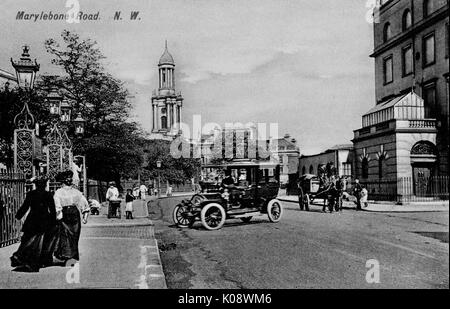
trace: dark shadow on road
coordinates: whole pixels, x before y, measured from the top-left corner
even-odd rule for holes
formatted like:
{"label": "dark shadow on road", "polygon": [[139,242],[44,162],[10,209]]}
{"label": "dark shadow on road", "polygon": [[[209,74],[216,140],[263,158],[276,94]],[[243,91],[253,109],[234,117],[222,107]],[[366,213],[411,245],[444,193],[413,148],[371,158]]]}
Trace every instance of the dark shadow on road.
{"label": "dark shadow on road", "polygon": [[436,239],[444,243],[449,243],[449,232],[420,232],[416,231],[412,233],[418,234],[425,237]]}

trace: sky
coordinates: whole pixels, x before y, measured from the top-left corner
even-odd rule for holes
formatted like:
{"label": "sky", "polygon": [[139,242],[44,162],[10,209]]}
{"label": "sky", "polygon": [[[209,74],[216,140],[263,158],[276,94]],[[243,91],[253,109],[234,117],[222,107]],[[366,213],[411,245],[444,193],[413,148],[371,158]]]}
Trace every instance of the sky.
{"label": "sky", "polygon": [[[43,20],[16,20],[17,13],[24,10],[25,14],[56,13],[65,13],[73,7],[66,7],[67,0],[1,0],[0,5],[0,27],[1,31],[0,68],[13,73],[10,58],[19,59],[22,45],[29,44],[31,57],[37,59],[41,66],[39,74],[53,74],[57,72],[44,48],[43,42],[49,38],[59,39],[62,30],[67,29],[79,33],[81,37],[94,39],[106,57],[105,66],[108,71],[124,82],[134,107],[131,115],[147,130],[151,131],[151,94],[158,85],[157,63],[164,50],[165,39],[176,64],[176,89],[184,96],[183,121],[192,127],[192,115],[201,115],[202,123],[213,122],[223,126],[228,122],[278,123],[280,136],[288,133],[297,140],[302,154],[311,154],[323,151],[336,144],[351,143],[353,131],[361,127],[361,116],[375,104],[374,87],[374,64],[369,55],[373,49],[373,26],[366,21],[367,0],[98,0],[78,0],[81,12],[89,14],[99,13],[99,20],[88,20],[77,23]],[[129,20],[130,11],[140,11],[137,20]],[[113,20],[115,11],[120,11],[122,20]]]}

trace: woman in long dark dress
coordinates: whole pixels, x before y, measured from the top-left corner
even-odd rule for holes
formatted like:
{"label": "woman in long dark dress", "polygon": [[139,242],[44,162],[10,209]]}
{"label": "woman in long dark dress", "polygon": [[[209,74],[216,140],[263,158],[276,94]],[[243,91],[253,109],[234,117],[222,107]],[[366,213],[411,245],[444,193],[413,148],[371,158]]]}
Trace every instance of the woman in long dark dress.
{"label": "woman in long dark dress", "polygon": [[24,271],[37,272],[40,267],[52,264],[53,259],[52,257],[55,241],[54,233],[56,225],[56,217],[55,206],[52,194],[46,190],[48,180],[44,178],[40,178],[33,180],[36,188],[28,193],[23,204],[19,209],[16,215],[16,219],[21,220],[29,209],[30,210],[23,225],[22,230],[23,234],[19,248],[11,257],[11,266],[18,268]]}
{"label": "woman in long dark dress", "polygon": [[[55,252],[55,257],[60,260],[65,261],[71,260],[73,259],[79,261],[79,252],[78,245],[81,229],[81,221],[86,225],[89,212],[89,206],[88,202],[81,192],[72,186],[73,172],[67,171],[60,174],[59,177],[63,183],[62,187],[57,190],[54,195],[54,199],[56,210],[56,217],[59,223],[59,240]],[[81,219],[80,213],[82,214],[83,218]]]}

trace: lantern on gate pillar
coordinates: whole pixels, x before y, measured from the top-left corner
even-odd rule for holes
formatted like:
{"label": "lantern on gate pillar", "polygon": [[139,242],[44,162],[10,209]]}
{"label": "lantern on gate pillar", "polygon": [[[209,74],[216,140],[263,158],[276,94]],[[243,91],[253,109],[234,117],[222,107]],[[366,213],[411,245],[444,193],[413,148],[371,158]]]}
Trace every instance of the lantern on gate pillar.
{"label": "lantern on gate pillar", "polygon": [[82,118],[81,113],[78,113],[77,117],[73,122],[75,126],[75,134],[79,137],[80,137],[84,134],[85,128],[85,120]]}
{"label": "lantern on gate pillar", "polygon": [[60,95],[55,87],[53,87],[50,92],[46,97],[46,101],[49,105],[49,110],[51,115],[55,117],[59,117],[60,113],[60,107],[63,97]]}
{"label": "lantern on gate pillar", "polygon": [[40,65],[35,61],[37,60],[32,61],[29,54],[29,47],[25,45],[23,48],[23,52],[21,57],[18,61],[14,61],[11,57],[11,62],[16,72],[17,82],[20,88],[28,89],[29,90],[33,89],[36,75],[37,71],[39,71]]}
{"label": "lantern on gate pillar", "polygon": [[68,100],[67,99],[63,99],[60,106],[60,116],[61,122],[66,123],[70,122],[71,118],[71,112],[72,108]]}

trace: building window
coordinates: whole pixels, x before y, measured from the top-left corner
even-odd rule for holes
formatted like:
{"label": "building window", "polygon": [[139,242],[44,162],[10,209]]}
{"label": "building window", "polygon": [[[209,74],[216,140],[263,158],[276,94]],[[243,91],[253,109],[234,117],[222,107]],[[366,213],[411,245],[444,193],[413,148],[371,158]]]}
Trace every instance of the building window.
{"label": "building window", "polygon": [[352,174],[352,167],[351,163],[343,163],[342,166],[342,172],[341,176],[351,176]]}
{"label": "building window", "polygon": [[384,83],[385,85],[393,82],[393,59],[392,55],[389,56],[383,59],[383,69]]}
{"label": "building window", "polygon": [[282,164],[283,164],[283,156],[279,156],[279,163]]}
{"label": "building window", "polygon": [[362,161],[362,175],[361,175],[363,179],[367,179],[368,178],[369,170],[368,160],[367,158],[363,158]]}
{"label": "building window", "polygon": [[310,164],[309,170],[309,174],[314,174],[313,166],[311,165]]}
{"label": "building window", "polygon": [[392,36],[392,32],[391,25],[389,22],[385,24],[383,31],[383,42],[387,42]]}
{"label": "building window", "polygon": [[380,156],[378,160],[378,175],[379,179],[382,179],[383,177],[383,166],[384,156]]}
{"label": "building window", "polygon": [[407,30],[408,29],[412,26],[412,15],[410,10],[408,8],[404,13],[403,15],[402,24],[403,31]]}
{"label": "building window", "polygon": [[435,118],[436,116],[436,85],[433,81],[433,83],[428,84],[423,87],[423,96],[425,108],[425,117],[428,118]]}
{"label": "building window", "polygon": [[307,167],[303,166],[302,171],[302,175],[305,175],[306,173],[306,168]]}
{"label": "building window", "polygon": [[166,116],[162,116],[161,119],[161,125],[162,129],[167,129],[167,118]]}
{"label": "building window", "polygon": [[434,12],[434,0],[424,0],[423,5],[423,10],[424,18],[428,17],[430,15]]}
{"label": "building window", "polygon": [[402,64],[403,76],[407,76],[413,73],[413,56],[412,47],[410,44],[402,49]]}
{"label": "building window", "polygon": [[435,37],[434,33],[431,33],[423,38],[423,62],[424,66],[428,66],[434,64],[435,62]]}

